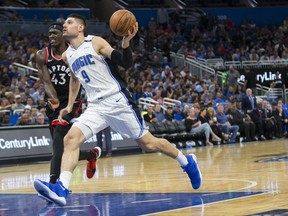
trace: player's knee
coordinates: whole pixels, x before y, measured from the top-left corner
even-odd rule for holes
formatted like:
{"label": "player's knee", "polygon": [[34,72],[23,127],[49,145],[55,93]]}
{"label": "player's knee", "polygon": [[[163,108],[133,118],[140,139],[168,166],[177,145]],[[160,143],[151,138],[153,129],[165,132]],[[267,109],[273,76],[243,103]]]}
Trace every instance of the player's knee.
{"label": "player's knee", "polygon": [[70,133],[69,134],[68,132],[64,138],[64,149],[70,148],[74,148],[74,146],[77,146],[77,137],[74,135]]}
{"label": "player's knee", "polygon": [[155,138],[148,140],[150,141],[143,142],[141,146],[142,146],[142,149],[148,152],[152,152],[159,151],[161,148],[162,144],[164,141],[164,139],[157,138],[153,137]]}

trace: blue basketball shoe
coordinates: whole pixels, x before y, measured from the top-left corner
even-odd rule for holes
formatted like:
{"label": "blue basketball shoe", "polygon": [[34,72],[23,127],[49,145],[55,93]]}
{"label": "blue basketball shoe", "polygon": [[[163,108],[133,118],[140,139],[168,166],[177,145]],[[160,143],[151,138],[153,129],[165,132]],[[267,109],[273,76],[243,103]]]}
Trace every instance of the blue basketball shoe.
{"label": "blue basketball shoe", "polygon": [[71,191],[65,188],[62,183],[61,181],[57,181],[55,184],[51,184],[47,182],[36,179],[34,182],[34,187],[38,193],[39,193],[42,198],[48,201],[50,201],[60,206],[65,206],[66,204],[66,199],[69,193],[71,193]]}
{"label": "blue basketball shoe", "polygon": [[202,181],[202,177],[201,172],[198,166],[197,157],[193,154],[188,154],[190,155],[186,155],[187,161],[188,159],[188,164],[184,167],[182,167],[184,171],[185,172],[187,173],[190,179],[192,186],[194,189],[198,189],[201,185]]}

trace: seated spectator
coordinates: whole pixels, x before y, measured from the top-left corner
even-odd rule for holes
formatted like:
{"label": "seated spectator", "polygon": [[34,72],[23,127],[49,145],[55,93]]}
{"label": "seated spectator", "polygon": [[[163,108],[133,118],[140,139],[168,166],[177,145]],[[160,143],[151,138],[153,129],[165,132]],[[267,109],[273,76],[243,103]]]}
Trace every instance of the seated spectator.
{"label": "seated spectator", "polygon": [[[243,88],[244,88],[243,86],[239,84],[238,86],[237,84],[237,88],[235,92],[235,100],[238,102],[242,102],[243,98],[246,96],[244,91]],[[241,105],[242,107],[242,104]]]}
{"label": "seated spectator", "polygon": [[42,113],[38,113],[35,124],[38,125],[44,125],[45,123],[45,118],[43,114]]}
{"label": "seated spectator", "polygon": [[183,119],[186,119],[188,117],[190,109],[189,105],[185,104],[182,111]]}
{"label": "seated spectator", "polygon": [[156,104],[154,107],[154,112],[153,112],[156,118],[157,118],[157,122],[163,122],[165,119],[165,117],[160,104]]}
{"label": "seated spectator", "polygon": [[[217,136],[221,138],[221,143],[223,144],[227,143],[228,139],[229,139],[229,135],[224,133],[218,125],[217,119],[215,115],[215,109],[214,111],[213,107],[208,107],[206,113],[206,119],[207,119],[210,126],[212,130]],[[204,115],[204,114],[205,113],[201,114]]]}
{"label": "seated spectator", "polygon": [[29,95],[26,99],[26,105],[28,105],[32,107],[34,106],[33,98],[30,96]]}
{"label": "seated spectator", "polygon": [[23,109],[24,111],[25,106],[22,102],[22,99],[20,95],[16,95],[15,98],[15,102],[12,106],[12,108],[11,106],[12,111],[19,109]]}
{"label": "seated spectator", "polygon": [[224,103],[225,102],[222,97],[222,93],[221,92],[217,92],[216,95],[215,103]]}
{"label": "seated spectator", "polygon": [[195,114],[195,110],[192,108],[191,110],[190,108],[189,116],[185,119],[184,124],[185,122],[186,131],[191,133],[193,134],[204,133],[205,135],[206,141],[206,145],[213,145],[212,141],[211,143],[210,140],[210,135],[212,135],[212,140],[215,141],[220,142],[221,140],[212,130],[208,123],[201,124],[201,121],[197,118]]}
{"label": "seated spectator", "polygon": [[44,99],[45,92],[44,87],[42,84],[40,84],[36,91],[32,94],[32,97],[35,104],[37,104],[40,99]]}
{"label": "seated spectator", "polygon": [[244,111],[242,108],[242,103],[240,102],[235,102],[229,106],[231,107],[229,108],[227,108],[227,114],[230,114],[231,116],[231,123],[239,126],[239,129],[240,135],[244,137],[244,142],[256,141],[258,140],[255,135],[256,129],[255,123],[251,120],[251,118],[247,113],[246,115]]}
{"label": "seated spectator", "polygon": [[156,95],[152,97],[153,99],[154,100],[158,102],[158,103],[162,105],[163,103],[162,90],[158,89],[156,92]]}
{"label": "seated spectator", "polygon": [[164,115],[166,120],[168,121],[172,121],[175,120],[173,112],[173,107],[171,106],[169,106],[166,111],[165,115]]}
{"label": "seated spectator", "polygon": [[230,96],[234,96],[234,88],[231,86],[229,86],[225,96],[227,97],[225,98],[229,98]]}
{"label": "seated spectator", "polygon": [[156,122],[157,122],[157,119],[153,112],[153,106],[149,106],[147,109],[147,113],[143,115],[143,117],[146,122],[151,122],[149,123]]}
{"label": "seated spectator", "polygon": [[46,109],[44,108],[42,108],[38,111],[43,114],[44,118],[44,123],[47,124],[49,123],[49,120],[47,115],[46,114]]}
{"label": "seated spectator", "polygon": [[12,126],[12,124],[10,122],[10,116],[7,114],[5,114],[2,119],[2,122],[0,122],[0,126]]}
{"label": "seated spectator", "polygon": [[[35,107],[32,107],[31,110],[31,111],[32,124],[34,124],[38,121],[37,120],[39,114],[39,110]],[[30,105],[26,105],[25,107],[28,106]],[[44,119],[44,116],[43,117]]]}
{"label": "seated spectator", "polygon": [[217,107],[217,113],[216,115],[217,121],[219,124],[220,129],[226,134],[231,134],[230,138],[229,139],[229,143],[234,143],[236,142],[236,138],[238,130],[239,130],[239,126],[237,125],[231,125],[225,113],[224,114],[224,109],[223,105],[219,104]]}
{"label": "seated spectator", "polygon": [[145,90],[142,96],[145,98],[152,98],[153,96],[153,89],[151,84],[147,84],[147,87],[146,85]]}
{"label": "seated spectator", "polygon": [[278,131],[277,127],[276,120],[273,115],[272,110],[272,108],[268,101],[264,100],[263,100],[262,104],[262,108],[264,115],[264,136],[268,138],[269,139],[274,139],[277,135]]}
{"label": "seated spectator", "polygon": [[288,118],[286,116],[284,111],[282,107],[282,102],[278,102],[277,104],[277,108],[274,110],[273,110],[272,114],[274,117],[276,121],[276,125],[278,130],[277,133],[277,137],[283,137],[284,135],[284,126],[287,126],[288,122]]}
{"label": "seated spectator", "polygon": [[262,102],[258,102],[256,105],[256,108],[254,109],[249,113],[248,114],[251,118],[254,123],[255,123],[256,127],[256,132],[258,136],[258,140],[266,140],[266,137],[263,135],[265,134],[264,127],[265,121],[264,112],[262,108]]}
{"label": "seated spectator", "polygon": [[32,120],[30,116],[28,115],[30,114],[24,113],[23,113],[21,117],[18,119],[17,124],[18,125],[30,125],[32,124]]}
{"label": "seated spectator", "polygon": [[173,113],[175,120],[180,121],[180,122],[185,119],[185,115],[182,111],[181,108],[181,103],[177,102],[174,107]]}

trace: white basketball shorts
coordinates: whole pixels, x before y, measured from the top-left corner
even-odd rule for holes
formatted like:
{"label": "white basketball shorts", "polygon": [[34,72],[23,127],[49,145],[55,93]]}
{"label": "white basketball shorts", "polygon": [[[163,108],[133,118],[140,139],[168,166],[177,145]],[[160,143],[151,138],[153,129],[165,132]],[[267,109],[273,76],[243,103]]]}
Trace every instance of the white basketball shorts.
{"label": "white basketball shorts", "polygon": [[109,126],[115,131],[128,138],[138,139],[145,135],[148,131],[139,109],[136,104],[131,103],[132,98],[128,95],[126,96],[122,91],[111,96],[104,98],[98,99],[95,103],[91,102],[88,102],[88,106],[86,110],[82,113],[80,117],[76,118],[74,123],[71,127],[78,127],[82,132],[85,136],[87,140],[88,139],[95,134]]}

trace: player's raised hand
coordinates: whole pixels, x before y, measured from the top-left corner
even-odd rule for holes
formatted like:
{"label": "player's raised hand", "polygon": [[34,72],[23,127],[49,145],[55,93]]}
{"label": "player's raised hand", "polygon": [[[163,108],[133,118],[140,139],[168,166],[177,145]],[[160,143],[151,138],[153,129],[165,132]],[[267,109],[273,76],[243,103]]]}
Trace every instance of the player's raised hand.
{"label": "player's raised hand", "polygon": [[128,30],[128,35],[124,36],[122,42],[122,48],[125,48],[129,46],[129,43],[132,38],[137,34],[138,30],[138,23],[137,21],[133,27],[133,30],[132,31]]}
{"label": "player's raised hand", "polygon": [[54,111],[59,107],[60,103],[58,98],[48,98],[48,104],[50,108]]}

